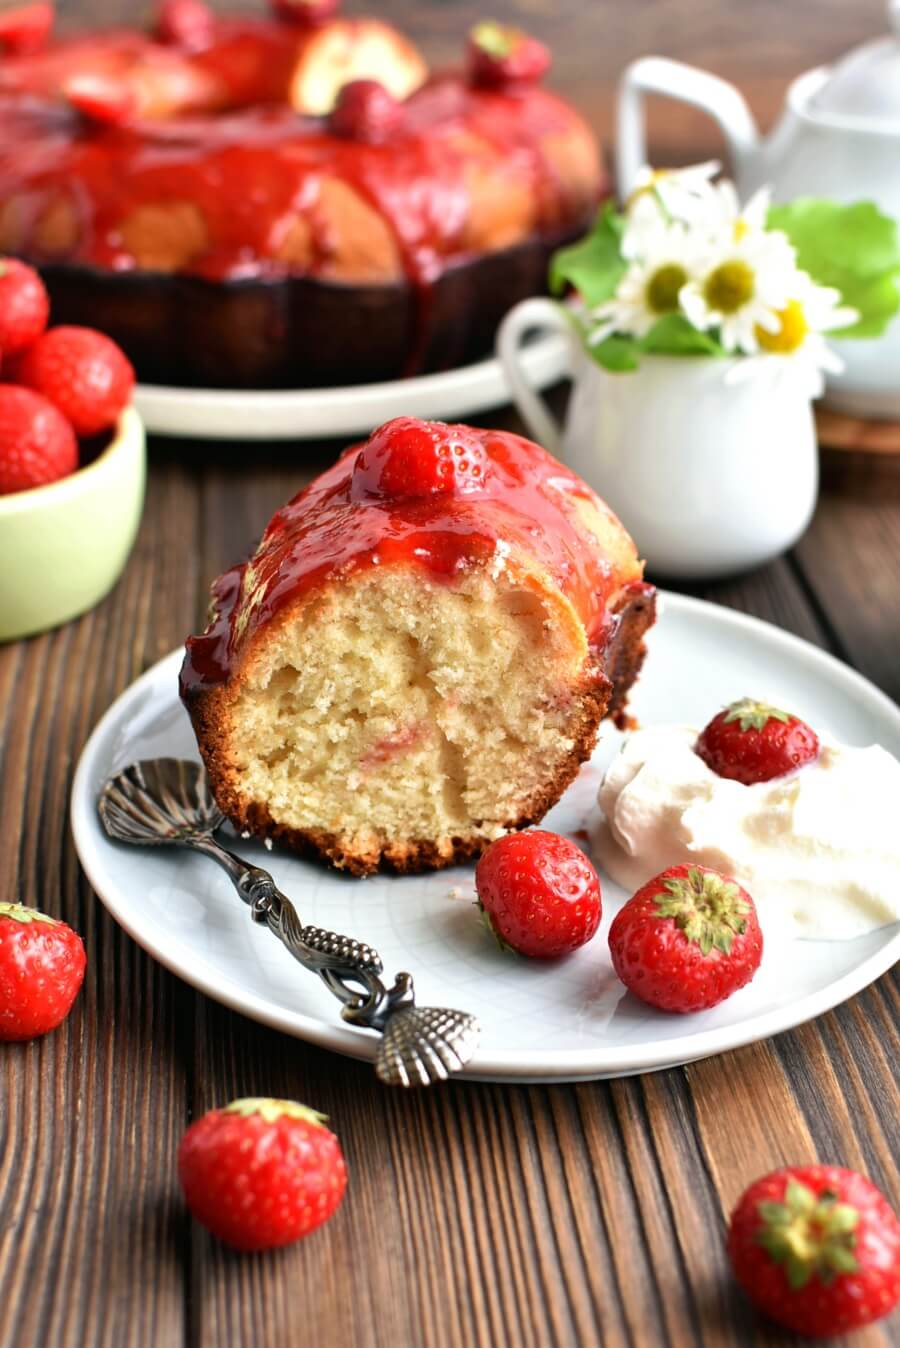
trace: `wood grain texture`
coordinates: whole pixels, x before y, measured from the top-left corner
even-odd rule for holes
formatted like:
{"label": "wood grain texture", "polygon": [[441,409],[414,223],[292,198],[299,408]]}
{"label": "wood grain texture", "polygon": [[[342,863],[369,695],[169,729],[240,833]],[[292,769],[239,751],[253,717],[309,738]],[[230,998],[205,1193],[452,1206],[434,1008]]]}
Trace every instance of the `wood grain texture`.
{"label": "wood grain texture", "polygon": [[[747,1181],[774,1165],[817,1158],[864,1168],[899,1203],[896,1163],[900,1148],[897,1035],[900,992],[895,974],[811,1025],[723,1057],[642,1078],[559,1087],[495,1087],[459,1083],[429,1094],[393,1094],[374,1085],[370,1070],[256,1025],[196,994],[145,956],[108,918],[78,868],[66,822],[71,773],[89,730],[122,688],[202,622],[210,578],[252,547],[272,510],[334,456],[337,446],[237,447],[155,443],[147,506],[135,553],[119,586],[97,610],[58,632],[0,649],[0,815],[4,852],[0,891],[62,915],[85,934],[90,964],[85,990],[66,1026],[43,1042],[0,1050],[0,1346],[9,1348],[291,1348],[310,1343],[361,1348],[522,1348],[597,1344],[607,1348],[725,1348],[795,1342],[759,1322],[727,1274],[723,1243],[727,1213]],[[501,0],[491,11],[536,29],[557,49],[555,81],[606,129],[616,75],[624,60],[652,49],[700,63],[742,82],[763,122],[772,120],[787,78],[882,28],[881,0],[740,3],[736,0],[649,0],[626,8],[607,0]],[[812,527],[795,554],[749,577],[692,592],[767,619],[854,663],[896,698],[900,691],[900,477],[874,455],[826,456],[823,497]],[[262,1258],[232,1256],[187,1220],[178,1196],[173,1163],[179,1134],[203,1110],[244,1093],[294,1096],[325,1110],[342,1139],[352,1175],[347,1200],[330,1225],[299,1247]],[[386,1],[382,9],[412,29],[434,59],[452,59],[462,30],[482,12],[474,3]],[[659,157],[693,157],[715,146],[715,133],[693,114],[653,118]],[[133,18],[132,0],[63,0],[63,21]],[[897,1339],[895,1322],[854,1336],[854,1348],[886,1348]],[[515,426],[503,412],[485,420]]]}
{"label": "wood grain texture", "polygon": [[[3,761],[0,800],[9,855],[1,892],[59,912],[85,933],[91,966],[85,992],[67,1026],[41,1044],[3,1048],[0,1183],[0,1341],[4,1348],[146,1345],[354,1344],[478,1345],[736,1345],[792,1342],[760,1324],[728,1276],[722,1241],[727,1213],[749,1178],[779,1163],[820,1158],[864,1168],[897,1200],[895,1156],[900,1153],[900,1097],[896,1083],[898,986],[888,978],[838,1011],[767,1044],[646,1078],[557,1088],[456,1085],[427,1095],[393,1094],[375,1086],[369,1070],[253,1024],[192,992],[149,960],[106,917],[77,868],[66,828],[66,795],[79,748],[94,721],[117,693],[202,618],[209,577],[252,546],[271,510],[332,456],[335,446],[237,449],[158,443],[142,532],[124,579],[100,609],[65,629],[0,651]],[[234,1257],[187,1221],[178,1198],[173,1165],[178,1136],[193,1116],[238,1094],[295,1095],[328,1112],[343,1141],[352,1175],[348,1200],[332,1223],[302,1247],[269,1257]],[[900,508],[888,489],[853,497],[841,483],[826,488],[814,527],[797,554],[747,578],[697,590],[874,667],[885,637],[874,616],[890,603],[895,561],[875,547],[900,524]],[[868,609],[841,563],[849,547],[870,556]],[[853,1342],[887,1348],[889,1329],[873,1328]]]}
{"label": "wood grain texture", "polygon": [[825,490],[813,523],[797,550],[796,570],[836,652],[871,678],[896,701],[900,701],[900,460],[864,460],[864,456],[834,455],[836,462],[826,463]]}
{"label": "wood grain texture", "polygon": [[868,454],[900,455],[900,423],[884,421],[866,420],[819,407],[816,414],[817,433],[820,444],[830,448]]}

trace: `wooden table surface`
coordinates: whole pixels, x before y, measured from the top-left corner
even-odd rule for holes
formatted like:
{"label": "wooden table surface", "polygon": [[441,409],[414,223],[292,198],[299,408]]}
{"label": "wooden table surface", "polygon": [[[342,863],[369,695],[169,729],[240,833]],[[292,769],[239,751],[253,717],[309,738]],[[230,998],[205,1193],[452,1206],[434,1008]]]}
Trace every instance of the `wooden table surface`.
{"label": "wooden table surface", "polygon": [[[227,1348],[354,1344],[355,1348],[497,1348],[501,1345],[720,1346],[793,1342],[758,1321],[728,1276],[723,1248],[724,1218],[745,1184],[772,1166],[819,1159],[863,1169],[899,1202],[900,1102],[897,1085],[898,981],[890,976],[834,1012],[776,1039],[681,1069],[631,1079],[570,1086],[501,1087],[458,1083],[424,1093],[395,1093],[375,1085],[370,1070],[247,1021],[191,990],[144,954],[108,917],[80,871],[67,824],[68,793],[79,752],[98,717],[132,680],[202,623],[210,578],[251,546],[272,510],[334,456],[336,445],[230,448],[157,441],[138,543],[122,581],[100,608],[57,632],[0,649],[0,815],[4,853],[0,899],[17,899],[62,916],[84,934],[90,963],[84,991],[66,1025],[45,1040],[0,1051],[0,1344],[5,1348]],[[827,452],[822,498],[810,531],[791,555],[747,578],[693,591],[778,624],[851,663],[896,699],[900,696],[900,460]],[[601,123],[621,60],[654,47],[745,77],[755,107],[769,120],[786,76],[879,30],[880,3],[715,4],[708,0],[655,0],[635,6],[523,0],[491,7],[533,23],[558,49],[557,80]],[[351,1176],[347,1199],[332,1223],[300,1246],[271,1256],[235,1257],[187,1220],[174,1176],[177,1141],[192,1118],[241,1094],[295,1097],[327,1112],[346,1149]],[[440,55],[477,13],[474,5],[417,5],[418,36]],[[707,150],[712,134],[688,118],[663,126],[660,152]],[[868,1348],[897,1343],[896,1320],[852,1339]],[[516,428],[511,413],[483,420]],[[102,6],[127,15],[129,2]]]}

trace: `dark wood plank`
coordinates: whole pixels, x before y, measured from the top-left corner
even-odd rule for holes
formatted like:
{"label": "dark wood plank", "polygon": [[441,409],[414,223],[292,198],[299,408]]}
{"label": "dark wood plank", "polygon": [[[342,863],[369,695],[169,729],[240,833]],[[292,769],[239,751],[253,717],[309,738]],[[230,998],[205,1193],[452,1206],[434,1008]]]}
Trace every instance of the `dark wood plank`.
{"label": "dark wood plank", "polygon": [[19,867],[4,867],[3,893],[64,917],[84,935],[90,965],[85,989],[71,1017],[55,1035],[31,1045],[4,1046],[0,1066],[4,1076],[3,1109],[4,1157],[0,1172],[0,1331],[5,1345],[86,1345],[181,1343],[184,1324],[183,1248],[186,1230],[174,1187],[174,1151],[187,1104],[185,1067],[175,1049],[187,993],[118,931],[80,874],[68,830],[68,793],[73,766],[90,727],[113,699],[140,671],[153,639],[169,647],[194,607],[171,571],[172,552],[194,529],[194,506],[189,493],[158,476],[152,483],[144,526],[127,574],[108,601],[80,622],[24,644],[0,649],[0,686],[8,691],[0,748],[4,842]]}
{"label": "dark wood plank", "polygon": [[826,456],[822,496],[812,526],[797,549],[800,576],[839,654],[860,669],[896,700],[900,702],[900,459],[834,453]]}

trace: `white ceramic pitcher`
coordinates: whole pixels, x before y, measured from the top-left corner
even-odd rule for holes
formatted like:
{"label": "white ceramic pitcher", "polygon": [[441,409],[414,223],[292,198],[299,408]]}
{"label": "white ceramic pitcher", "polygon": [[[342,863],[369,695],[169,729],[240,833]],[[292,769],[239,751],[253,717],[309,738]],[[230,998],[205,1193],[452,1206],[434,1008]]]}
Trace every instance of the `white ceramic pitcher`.
{"label": "white ceramic pitcher", "polygon": [[[830,67],[811,70],[797,78],[789,88],[783,117],[769,137],[761,140],[749,109],[739,92],[723,80],[685,64],[653,56],[639,60],[626,69],[620,85],[617,124],[618,191],[625,200],[647,158],[642,100],[649,94],[666,96],[704,110],[720,125],[733,161],[733,173],[742,197],[764,184],[771,184],[776,201],[812,194],[844,202],[873,200],[881,210],[900,222],[900,0],[890,0],[888,8],[893,34],[860,47]],[[829,377],[827,402],[832,406],[856,415],[900,419],[900,318],[895,318],[881,339],[832,343],[847,364],[844,374]]]}
{"label": "white ceramic pitcher", "polygon": [[[497,350],[517,407],[532,437],[566,462],[606,500],[631,533],[654,573],[677,578],[712,578],[739,572],[769,561],[791,546],[806,529],[814,508],[818,486],[818,456],[810,400],[803,385],[777,356],[762,360],[749,380],[729,384],[727,375],[741,358],[644,356],[637,371],[610,374],[590,357],[564,311],[549,299],[524,300],[507,315],[499,330]],[[570,338],[573,387],[565,428],[560,428],[542,398],[527,383],[520,360],[523,338],[536,328],[563,332]]]}

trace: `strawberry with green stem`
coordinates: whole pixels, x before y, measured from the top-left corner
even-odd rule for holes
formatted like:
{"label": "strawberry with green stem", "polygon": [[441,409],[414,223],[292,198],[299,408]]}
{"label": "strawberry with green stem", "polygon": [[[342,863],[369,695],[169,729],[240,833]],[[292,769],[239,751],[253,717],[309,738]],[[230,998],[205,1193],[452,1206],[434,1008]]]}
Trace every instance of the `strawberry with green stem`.
{"label": "strawberry with green stem", "polygon": [[528,830],[501,837],[489,845],[476,866],[476,890],[485,923],[501,947],[535,959],[555,959],[574,951],[592,939],[598,928],[603,908],[598,874],[582,850],[569,839],[544,830]]}
{"label": "strawberry with green stem", "polygon": [[680,865],[669,868],[643,886],[616,915],[609,933],[610,954],[616,974],[638,998],[662,1010],[683,1013],[705,1010],[720,1003],[753,979],[762,958],[763,940],[753,899],[737,882],[707,868],[694,865]]}
{"label": "strawberry with green stem", "polygon": [[65,923],[23,904],[0,902],[0,1040],[9,1041],[31,1040],[58,1027],[68,1014],[83,982],[86,964],[84,947],[80,936]]}
{"label": "strawberry with green stem", "polygon": [[550,52],[545,45],[527,33],[517,28],[503,25],[491,20],[485,20],[475,25],[470,32],[468,44],[468,66],[470,82],[477,87],[492,88],[537,83],[551,65]]}
{"label": "strawberry with green stem", "polygon": [[786,1168],[764,1176],[748,1188],[736,1206],[729,1225],[728,1250],[735,1275],[754,1303],[775,1321],[799,1333],[826,1337],[861,1327],[889,1313],[900,1300],[900,1223],[884,1196],[866,1177],[841,1167],[814,1165]]}
{"label": "strawberry with green stem", "polygon": [[264,1098],[238,1099],[222,1109],[210,1110],[187,1130],[178,1149],[178,1172],[188,1206],[195,1218],[221,1240],[240,1250],[263,1250],[285,1245],[304,1237],[330,1218],[342,1200],[348,1178],[339,1139],[325,1126],[325,1116],[294,1101]]}
{"label": "strawberry with green stem", "polygon": [[767,703],[743,697],[724,709],[708,723],[696,741],[695,751],[714,773],[747,785],[777,779],[816,760],[820,751],[819,740],[812,728],[797,717]]}

